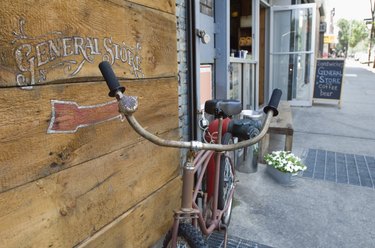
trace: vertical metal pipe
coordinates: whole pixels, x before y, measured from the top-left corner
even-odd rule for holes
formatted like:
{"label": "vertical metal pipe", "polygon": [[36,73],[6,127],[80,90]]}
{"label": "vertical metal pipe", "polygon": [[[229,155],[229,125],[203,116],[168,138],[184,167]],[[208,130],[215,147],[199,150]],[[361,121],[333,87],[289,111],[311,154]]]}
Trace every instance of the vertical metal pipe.
{"label": "vertical metal pipe", "polygon": [[[217,152],[215,156],[215,178],[214,182],[215,186],[214,197],[213,205],[213,209],[216,211],[218,207],[218,190],[219,186],[220,170],[220,163],[221,153]],[[221,116],[218,120],[218,135],[217,144],[221,144],[222,136],[222,131],[223,119]],[[216,212],[215,212],[213,217],[215,217],[216,216]]]}
{"label": "vertical metal pipe", "polygon": [[256,62],[255,69],[255,104],[254,109],[257,110],[259,109],[259,54],[260,42],[259,44],[260,38],[259,40],[260,32],[259,22],[260,18],[260,0],[252,0],[252,13],[253,23],[256,23],[255,24],[252,30],[253,30],[253,51],[252,49],[253,54],[253,58]]}
{"label": "vertical metal pipe", "polygon": [[191,83],[189,83],[188,91],[189,111],[188,111],[190,127],[189,132],[189,140],[197,140],[197,129],[196,122],[197,124],[196,108],[197,102],[196,104],[197,98],[196,93],[197,89],[196,88],[197,84],[196,69],[197,66],[195,57],[196,57],[195,31],[195,19],[194,10],[195,8],[194,1],[186,1],[187,17],[187,34],[186,32],[187,38],[187,65],[189,74],[189,78],[186,80]]}
{"label": "vertical metal pipe", "polygon": [[182,197],[181,210],[187,212],[191,211],[192,209],[193,188],[194,188],[194,163],[188,160],[185,164],[183,170],[183,188]]}

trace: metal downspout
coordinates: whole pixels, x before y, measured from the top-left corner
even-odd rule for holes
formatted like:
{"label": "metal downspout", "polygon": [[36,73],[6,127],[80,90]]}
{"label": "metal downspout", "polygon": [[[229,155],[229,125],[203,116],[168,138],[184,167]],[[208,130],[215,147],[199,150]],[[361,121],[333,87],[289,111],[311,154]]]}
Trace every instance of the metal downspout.
{"label": "metal downspout", "polygon": [[196,126],[197,120],[196,110],[197,102],[197,96],[196,94],[197,90],[196,85],[197,87],[196,76],[196,67],[197,67],[195,58],[196,54],[196,49],[195,28],[196,22],[194,16],[194,11],[195,7],[194,5],[194,1],[187,0],[187,19],[188,17],[187,24],[187,61],[188,75],[189,75],[188,79],[189,84],[188,91],[188,103],[189,111],[188,109],[189,127],[189,140],[196,140],[197,130],[197,124]]}

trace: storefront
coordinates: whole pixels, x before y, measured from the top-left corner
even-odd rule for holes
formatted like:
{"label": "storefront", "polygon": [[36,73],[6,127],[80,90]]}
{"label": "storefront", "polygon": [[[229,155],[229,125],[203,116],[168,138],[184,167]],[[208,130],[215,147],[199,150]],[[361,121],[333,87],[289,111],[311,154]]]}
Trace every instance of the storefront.
{"label": "storefront", "polygon": [[108,91],[97,66],[103,60],[109,61],[129,94],[139,96],[140,104],[138,120],[152,132],[169,139],[200,139],[198,127],[204,101],[211,98],[232,98],[242,100],[244,109],[261,109],[268,99],[272,88],[283,89],[283,99],[299,105],[310,105],[315,56],[316,4],[296,4],[296,1],[234,0],[165,0],[157,1],[135,0],[24,1],[20,0],[3,0],[0,4],[0,114],[0,199],[0,247],[23,247],[28,244],[33,247],[149,247],[162,237],[171,225],[173,209],[179,206],[181,181],[179,176],[182,159],[179,150],[158,147],[140,138],[129,126],[120,121],[115,102],[107,96]]}
{"label": "storefront", "polygon": [[[283,92],[282,99],[288,101],[293,105],[312,106],[312,88],[313,74],[317,47],[316,43],[317,35],[316,27],[319,22],[317,12],[319,3],[298,3],[294,1],[232,0],[224,5],[221,1],[201,1],[197,5],[201,7],[195,10],[197,36],[196,43],[196,64],[201,66],[201,73],[196,73],[197,94],[204,97],[197,97],[198,106],[202,106],[204,100],[211,97],[222,98],[232,98],[242,100],[244,109],[258,109],[263,106],[273,88],[280,88]],[[214,11],[209,12],[211,17],[203,11],[207,8],[207,2]],[[204,76],[203,81],[199,79],[202,72]],[[208,95],[207,89],[212,90]],[[210,72],[211,76],[207,77]]]}
{"label": "storefront", "polygon": [[[304,106],[312,106],[313,81],[315,61],[318,48],[319,34],[316,27],[319,27],[320,17],[323,8],[321,1],[299,1],[277,0],[272,1],[260,0],[232,0],[227,2],[211,0],[195,0],[190,6],[193,20],[190,31],[193,35],[191,40],[192,62],[190,69],[195,72],[191,75],[190,95],[187,96],[191,115],[190,122],[193,127],[202,117],[202,108],[205,100],[212,98],[231,98],[241,100],[245,109],[260,109],[268,99],[273,88],[280,88],[283,92],[282,100],[288,100],[291,105]],[[191,133],[199,133],[197,126],[191,129]]]}

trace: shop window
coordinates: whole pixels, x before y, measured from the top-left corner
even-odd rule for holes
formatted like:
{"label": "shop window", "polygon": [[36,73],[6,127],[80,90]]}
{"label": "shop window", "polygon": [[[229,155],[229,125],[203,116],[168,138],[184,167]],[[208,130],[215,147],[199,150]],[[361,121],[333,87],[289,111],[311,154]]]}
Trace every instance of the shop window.
{"label": "shop window", "polygon": [[240,51],[247,51],[244,53],[251,57],[252,45],[252,17],[251,15],[252,11],[251,7],[251,1],[247,0],[231,0],[230,9],[230,38],[231,56],[241,57]]}

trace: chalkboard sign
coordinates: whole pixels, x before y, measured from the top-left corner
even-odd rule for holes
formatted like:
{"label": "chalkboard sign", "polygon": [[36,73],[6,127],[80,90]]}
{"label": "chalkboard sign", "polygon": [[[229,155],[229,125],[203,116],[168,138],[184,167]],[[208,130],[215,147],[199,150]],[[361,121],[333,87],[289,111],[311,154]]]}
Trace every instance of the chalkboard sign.
{"label": "chalkboard sign", "polygon": [[345,59],[317,59],[314,89],[314,93],[313,97],[317,99],[340,100],[344,70],[344,65]]}

